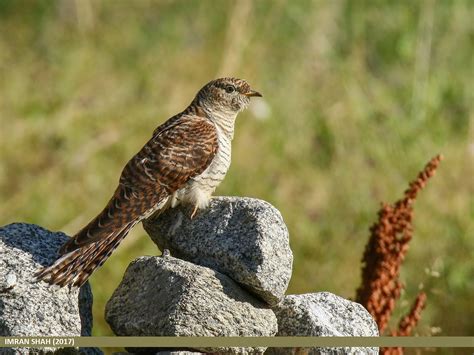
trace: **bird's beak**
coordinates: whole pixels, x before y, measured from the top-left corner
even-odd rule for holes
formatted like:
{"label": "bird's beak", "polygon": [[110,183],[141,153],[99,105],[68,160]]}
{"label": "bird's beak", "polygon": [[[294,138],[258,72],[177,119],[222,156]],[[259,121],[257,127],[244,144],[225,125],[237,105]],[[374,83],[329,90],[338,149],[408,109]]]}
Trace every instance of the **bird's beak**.
{"label": "bird's beak", "polygon": [[253,90],[251,90],[243,94],[246,96],[251,97],[262,97],[263,95],[257,91]]}

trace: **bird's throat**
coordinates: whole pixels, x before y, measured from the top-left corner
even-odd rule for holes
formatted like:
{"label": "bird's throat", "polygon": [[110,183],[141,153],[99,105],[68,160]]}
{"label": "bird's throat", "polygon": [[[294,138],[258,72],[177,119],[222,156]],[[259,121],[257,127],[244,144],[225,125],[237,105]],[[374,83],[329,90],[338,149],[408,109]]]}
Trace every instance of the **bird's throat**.
{"label": "bird's throat", "polygon": [[221,134],[225,135],[228,139],[232,140],[234,135],[234,130],[235,122],[237,115],[236,113],[229,113],[213,112],[209,117],[212,122],[216,125]]}

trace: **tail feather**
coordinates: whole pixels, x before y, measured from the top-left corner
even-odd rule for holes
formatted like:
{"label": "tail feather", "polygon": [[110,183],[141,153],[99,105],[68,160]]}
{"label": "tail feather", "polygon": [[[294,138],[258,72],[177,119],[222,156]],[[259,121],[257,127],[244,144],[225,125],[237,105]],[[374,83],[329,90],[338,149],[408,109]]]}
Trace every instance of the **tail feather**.
{"label": "tail feather", "polygon": [[119,229],[121,230],[121,226],[127,225],[130,221],[134,219],[133,214],[125,210],[119,201],[123,196],[127,196],[125,187],[118,187],[113,196],[104,209],[72,238],[61,247],[59,253],[63,255],[102,239],[107,230],[113,231]]}
{"label": "tail feather", "polygon": [[55,284],[61,286],[69,285],[78,287],[82,286],[93,272],[105,262],[115,249],[126,236],[130,230],[138,221],[133,221],[124,226],[123,228],[81,248],[68,252],[58,259],[55,263],[48,267],[43,268],[35,274],[36,280],[42,280],[50,284]]}
{"label": "tail feather", "polygon": [[114,238],[110,238],[107,243],[105,243],[99,248],[97,248],[92,252],[88,262],[82,267],[82,271],[77,277],[77,283],[81,285],[86,282],[89,276],[98,268],[102,266],[121,242],[128,234],[130,230],[139,221],[134,221],[129,224],[120,231]]}
{"label": "tail feather", "polygon": [[49,284],[80,286],[85,283],[88,278],[97,268],[101,266],[125,237],[133,226],[156,210],[167,206],[167,192],[160,189],[152,194],[145,191],[135,192],[125,185],[120,185],[107,205],[102,212],[72,238],[62,246],[59,252],[61,257],[48,267],[44,267],[35,274],[36,280],[43,280]]}

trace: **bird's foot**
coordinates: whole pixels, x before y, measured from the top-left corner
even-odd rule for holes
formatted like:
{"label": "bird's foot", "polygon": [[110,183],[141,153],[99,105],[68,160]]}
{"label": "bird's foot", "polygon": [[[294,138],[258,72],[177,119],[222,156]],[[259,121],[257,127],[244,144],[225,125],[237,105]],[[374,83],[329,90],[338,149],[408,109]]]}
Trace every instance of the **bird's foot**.
{"label": "bird's foot", "polygon": [[198,210],[198,206],[196,205],[193,210],[190,217],[191,220],[194,218]]}

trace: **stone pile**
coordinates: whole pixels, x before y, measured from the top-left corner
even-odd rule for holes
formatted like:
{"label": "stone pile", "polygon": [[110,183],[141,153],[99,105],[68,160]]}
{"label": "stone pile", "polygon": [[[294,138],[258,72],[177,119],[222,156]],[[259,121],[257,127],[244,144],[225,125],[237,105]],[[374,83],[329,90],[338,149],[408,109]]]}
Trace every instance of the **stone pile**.
{"label": "stone pile", "polygon": [[[127,269],[122,281],[108,302],[105,311],[106,319],[116,335],[127,336],[378,336],[377,326],[367,311],[360,305],[326,292],[298,295],[285,295],[291,276],[293,257],[289,244],[288,231],[279,211],[265,201],[248,198],[221,197],[212,199],[209,207],[190,220],[191,210],[185,207],[176,208],[144,221],[144,227],[158,247],[164,251],[163,256],[143,256],[132,262]],[[61,288],[34,281],[32,276],[39,267],[51,264],[57,257],[57,250],[68,239],[65,234],[51,232],[32,224],[11,224],[0,229],[0,336],[35,336],[39,335],[86,336],[91,335],[92,319],[92,295],[88,282],[81,288]],[[126,350],[136,353],[188,354],[198,352],[254,354],[266,352],[270,354],[290,354],[303,349],[246,347],[242,348],[215,347],[191,349],[155,349],[139,348]],[[377,353],[377,349],[337,348],[310,348],[302,351],[309,354],[330,353]],[[5,349],[1,352],[12,353],[32,353],[40,350],[27,348]],[[98,354],[98,349],[76,349],[68,353]],[[54,351],[58,349],[40,349]]]}
{"label": "stone pile", "polygon": [[[368,313],[361,305],[328,293],[284,296],[291,276],[293,258],[289,243],[288,231],[279,211],[265,201],[249,198],[220,197],[212,199],[209,207],[190,220],[191,209],[186,207],[175,208],[144,222],[144,228],[160,249],[168,251],[161,257],[140,257],[129,266],[121,283],[108,302],[106,309],[106,319],[115,333],[122,336],[318,336],[378,336],[376,324]],[[216,348],[194,349],[203,352],[237,353],[242,354],[263,353],[266,348]],[[331,351],[357,352],[361,349],[315,349],[306,349],[317,354],[324,350]],[[292,348],[266,350],[274,354],[292,353]],[[128,349],[132,352],[138,353],[152,349]],[[364,351],[377,353],[377,349],[364,349]]]}
{"label": "stone pile", "polygon": [[[68,237],[64,233],[56,232],[51,232],[33,224],[15,223],[0,228],[0,336],[90,336],[92,327],[92,294],[88,282],[82,288],[66,288],[52,287],[43,282],[35,282],[33,276],[39,267],[49,265],[56,259],[59,247],[67,241]],[[54,348],[19,348],[13,349],[3,348],[1,353],[10,354],[28,354],[58,350]],[[69,350],[69,353],[94,354],[102,354],[98,349]]]}
{"label": "stone pile", "polygon": [[[121,283],[106,306],[106,319],[116,334],[126,336],[274,336],[277,332],[277,319],[271,308],[283,299],[290,280],[293,258],[289,243],[288,231],[278,210],[264,201],[247,198],[220,197],[212,199],[210,206],[190,220],[191,208],[181,207],[169,210],[158,217],[147,220],[144,224],[145,229],[161,250],[169,250],[171,256],[138,258],[129,266]],[[208,348],[199,350],[215,352],[263,353],[264,348]]]}

